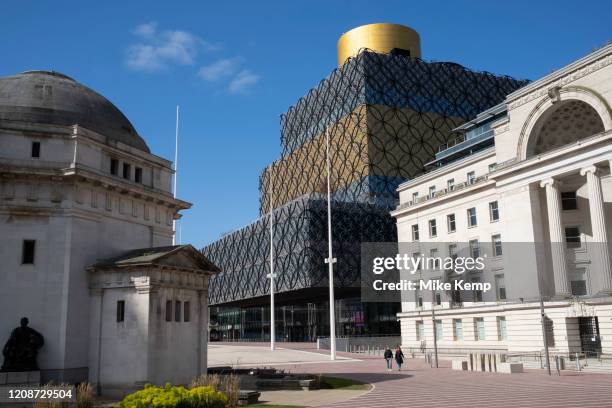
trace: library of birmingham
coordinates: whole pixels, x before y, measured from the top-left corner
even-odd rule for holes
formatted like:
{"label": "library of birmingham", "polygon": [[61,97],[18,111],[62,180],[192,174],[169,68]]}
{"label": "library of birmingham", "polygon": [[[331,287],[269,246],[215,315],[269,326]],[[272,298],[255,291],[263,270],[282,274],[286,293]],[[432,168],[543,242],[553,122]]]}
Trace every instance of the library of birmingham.
{"label": "library of birmingham", "polygon": [[[612,352],[612,275],[608,239],[612,218],[612,109],[612,45],[608,45],[538,80],[530,81],[470,70],[456,63],[422,60],[418,33],[407,27],[393,24],[371,24],[346,32],[338,42],[338,67],[281,116],[280,128],[281,155],[260,174],[260,219],[204,247],[202,252],[223,271],[210,279],[211,339],[269,339],[270,222],[272,218],[277,298],[275,322],[278,341],[308,341],[329,334],[327,272],[327,223],[326,136],[330,145],[332,240],[335,263],[336,333],[340,336],[401,334],[403,347],[431,347],[435,336],[440,348],[476,348],[521,351],[542,349],[545,337],[553,351]],[[362,243],[393,242],[420,247],[414,252],[456,257],[462,250],[488,254],[487,268],[465,272],[462,280],[491,283],[491,291],[405,291],[396,302],[364,302],[360,296]],[[453,270],[427,270],[423,275],[445,282],[458,278]],[[546,301],[546,331],[540,328],[540,298]]]}

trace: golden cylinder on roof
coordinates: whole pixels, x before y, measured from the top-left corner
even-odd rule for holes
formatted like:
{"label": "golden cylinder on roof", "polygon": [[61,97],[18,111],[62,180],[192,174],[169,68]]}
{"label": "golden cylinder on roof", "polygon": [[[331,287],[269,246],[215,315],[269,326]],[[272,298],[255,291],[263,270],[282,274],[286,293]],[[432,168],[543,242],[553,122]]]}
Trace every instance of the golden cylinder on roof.
{"label": "golden cylinder on roof", "polygon": [[376,52],[388,53],[395,49],[404,51],[408,51],[410,56],[419,58],[421,57],[420,42],[419,34],[411,28],[399,24],[383,23],[378,23],[360,26],[345,33],[341,36],[338,42],[338,62],[339,66],[343,65],[349,57],[356,56],[361,49],[366,48]]}

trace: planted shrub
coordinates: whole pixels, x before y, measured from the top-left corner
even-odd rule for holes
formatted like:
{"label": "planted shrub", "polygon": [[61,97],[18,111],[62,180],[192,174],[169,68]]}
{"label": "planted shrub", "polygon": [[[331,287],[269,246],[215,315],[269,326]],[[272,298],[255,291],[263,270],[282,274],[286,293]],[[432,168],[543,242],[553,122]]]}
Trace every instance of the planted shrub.
{"label": "planted shrub", "polygon": [[175,387],[168,383],[165,387],[157,387],[150,385],[146,385],[144,389],[131,394],[125,397],[118,406],[120,408],[225,408],[229,400],[226,395],[209,386],[200,386],[189,389],[182,387]]}
{"label": "planted shrub", "polygon": [[191,384],[192,387],[204,386],[208,386],[221,391],[228,397],[227,408],[234,408],[239,405],[240,385],[239,376],[232,374],[227,375],[207,374],[194,379]]}
{"label": "planted shrub", "polygon": [[76,387],[77,403],[77,408],[93,408],[94,404],[93,403],[93,391],[91,385],[88,383],[81,383]]}

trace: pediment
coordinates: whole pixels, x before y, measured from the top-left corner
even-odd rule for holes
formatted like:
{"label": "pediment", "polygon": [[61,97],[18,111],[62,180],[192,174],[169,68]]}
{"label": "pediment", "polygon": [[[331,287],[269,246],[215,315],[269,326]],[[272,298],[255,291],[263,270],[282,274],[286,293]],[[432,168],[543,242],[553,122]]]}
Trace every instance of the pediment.
{"label": "pediment", "polygon": [[198,251],[190,245],[186,245],[161,257],[154,262],[157,265],[169,266],[173,267],[206,271],[207,272],[218,272],[221,270]]}
{"label": "pediment", "polygon": [[218,267],[191,245],[179,245],[175,246],[146,248],[128,251],[119,256],[99,262],[88,269],[97,270],[119,269],[126,268],[158,266],[163,267],[171,267],[205,273],[217,273],[221,271]]}

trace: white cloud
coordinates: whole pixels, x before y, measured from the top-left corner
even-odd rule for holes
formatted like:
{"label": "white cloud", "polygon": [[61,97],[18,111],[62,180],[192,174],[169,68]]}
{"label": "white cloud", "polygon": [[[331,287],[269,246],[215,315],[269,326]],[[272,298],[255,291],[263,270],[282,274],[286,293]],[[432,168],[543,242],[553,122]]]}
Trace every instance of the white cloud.
{"label": "white cloud", "polygon": [[260,77],[256,74],[247,69],[244,69],[237,74],[230,82],[228,88],[229,92],[234,93],[241,93],[246,91],[250,87],[254,85],[259,81]]}
{"label": "white cloud", "polygon": [[167,30],[159,31],[155,22],[138,25],[134,30],[134,34],[140,38],[139,42],[131,45],[128,49],[126,62],[128,67],[135,70],[152,71],[157,71],[166,68],[172,64],[183,65],[192,65],[199,51],[204,50],[212,50],[214,47],[197,36],[188,32],[180,30]]}
{"label": "white cloud", "polygon": [[216,81],[224,77],[228,77],[236,72],[241,62],[241,58],[237,57],[236,58],[226,59],[220,59],[209,65],[202,67],[198,72],[198,76],[207,81]]}
{"label": "white cloud", "polygon": [[134,34],[135,34],[146,39],[150,39],[150,38],[154,37],[157,30],[157,23],[155,22],[148,22],[150,23],[145,23],[138,26],[134,29]]}

